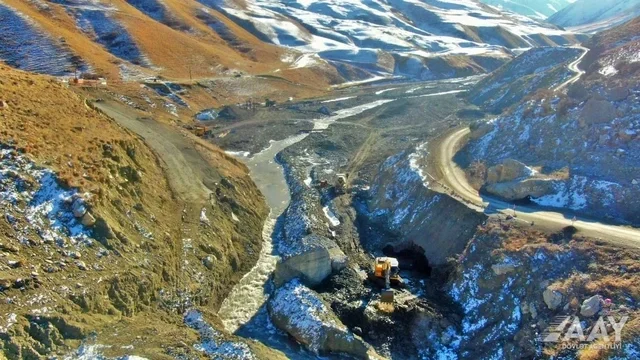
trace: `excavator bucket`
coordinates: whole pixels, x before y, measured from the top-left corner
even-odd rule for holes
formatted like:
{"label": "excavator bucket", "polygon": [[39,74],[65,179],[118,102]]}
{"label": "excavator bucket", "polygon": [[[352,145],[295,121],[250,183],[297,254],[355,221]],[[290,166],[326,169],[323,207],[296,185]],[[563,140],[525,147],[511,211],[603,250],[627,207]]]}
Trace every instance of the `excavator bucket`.
{"label": "excavator bucket", "polygon": [[381,296],[381,302],[386,303],[393,303],[394,301],[394,291],[391,289],[386,289],[382,291]]}

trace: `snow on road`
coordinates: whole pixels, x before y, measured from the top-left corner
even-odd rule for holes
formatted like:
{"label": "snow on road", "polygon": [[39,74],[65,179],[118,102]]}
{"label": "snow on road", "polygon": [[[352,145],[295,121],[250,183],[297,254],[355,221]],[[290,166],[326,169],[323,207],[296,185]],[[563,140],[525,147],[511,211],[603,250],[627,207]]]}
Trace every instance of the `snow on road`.
{"label": "snow on road", "polygon": [[336,102],[343,101],[356,98],[358,96],[348,96],[350,97],[345,97],[333,99],[323,101],[320,103],[331,103]]}

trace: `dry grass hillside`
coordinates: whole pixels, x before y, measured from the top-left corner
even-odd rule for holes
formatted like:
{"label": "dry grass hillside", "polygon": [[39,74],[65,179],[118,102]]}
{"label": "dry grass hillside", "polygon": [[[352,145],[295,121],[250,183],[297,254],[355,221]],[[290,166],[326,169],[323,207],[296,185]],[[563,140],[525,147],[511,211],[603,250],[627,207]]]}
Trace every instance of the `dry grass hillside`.
{"label": "dry grass hillside", "polygon": [[[173,194],[160,160],[141,139],[120,127],[110,119],[86,107],[84,99],[52,78],[24,73],[0,65],[0,99],[7,104],[0,109],[0,141],[1,147],[0,204],[4,215],[0,222],[0,297],[2,301],[0,327],[0,353],[11,359],[67,355],[88,339],[105,347],[102,352],[110,356],[126,354],[126,345],[135,345],[136,354],[152,359],[166,358],[194,351],[192,344],[198,341],[198,334],[183,324],[182,311],[196,306],[216,325],[215,311],[234,283],[254,265],[260,251],[262,225],[267,212],[262,197],[248,177],[246,168],[213,146],[199,148],[223,181],[215,199],[186,203]],[[266,350],[251,343],[250,347],[257,355]],[[85,216],[73,219],[81,211]],[[199,216],[206,212],[206,222]]]}
{"label": "dry grass hillside", "polygon": [[618,77],[627,77],[635,75],[640,67],[638,60],[638,53],[640,50],[640,39],[637,38],[640,31],[640,16],[624,24],[603,32],[599,33],[586,42],[585,46],[590,49],[581,64],[580,67],[587,72],[587,78],[590,80],[597,80],[603,76],[607,76],[618,75]]}
{"label": "dry grass hillside", "polygon": [[[200,78],[225,77],[236,71],[251,74],[269,74],[289,66],[281,60],[289,50],[265,43],[214,10],[207,10],[206,17],[227,30],[221,35],[203,21],[202,6],[195,0],[178,1],[172,0],[163,2],[167,13],[171,14],[171,23],[154,20],[124,0],[79,3],[61,1],[55,2],[6,0],[5,4],[28,17],[53,38],[62,40],[76,54],[90,65],[95,73],[105,76],[113,81],[121,78],[121,65],[143,76],[159,75],[178,81]],[[151,65],[147,67],[135,66],[115,56],[80,30],[72,12],[79,8],[97,6],[111,18],[122,24]],[[323,69],[315,68],[298,71],[283,71],[280,75],[292,82],[315,86],[326,86],[338,76],[334,69]]]}

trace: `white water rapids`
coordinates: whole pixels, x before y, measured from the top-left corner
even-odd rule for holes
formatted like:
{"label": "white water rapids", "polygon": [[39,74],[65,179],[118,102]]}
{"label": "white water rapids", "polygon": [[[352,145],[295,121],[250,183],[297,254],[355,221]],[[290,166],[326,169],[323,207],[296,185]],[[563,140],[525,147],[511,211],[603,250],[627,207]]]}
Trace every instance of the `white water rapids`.
{"label": "white water rapids", "polygon": [[272,142],[269,147],[250,158],[245,158],[246,163],[250,170],[251,177],[265,197],[271,210],[268,218],[265,222],[262,233],[262,248],[257,264],[241,280],[233,289],[229,296],[224,300],[218,313],[227,331],[234,332],[253,317],[268,298],[269,294],[265,291],[264,286],[275,267],[278,259],[273,253],[272,234],[276,220],[288,205],[290,198],[287,184],[284,175],[282,166],[274,160],[277,153],[305,138],[309,134],[304,134],[291,137],[284,140]]}

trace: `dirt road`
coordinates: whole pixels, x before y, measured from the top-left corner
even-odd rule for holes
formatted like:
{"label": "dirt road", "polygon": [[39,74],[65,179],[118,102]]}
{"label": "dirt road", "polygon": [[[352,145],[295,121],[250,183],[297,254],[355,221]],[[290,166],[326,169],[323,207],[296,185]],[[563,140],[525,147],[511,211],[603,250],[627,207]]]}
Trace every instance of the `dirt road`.
{"label": "dirt road", "polygon": [[563,83],[556,87],[555,91],[559,91],[563,89],[569,85],[577,81],[585,72],[581,70],[578,66],[586,55],[590,49],[580,46],[576,46],[575,48],[582,50],[583,54],[577,59],[573,62],[568,65],[568,68],[577,74]]}
{"label": "dirt road", "polygon": [[138,113],[127,107],[111,101],[94,103],[93,105],[115,120],[122,126],[142,137],[147,144],[153,149],[163,163],[163,167],[173,191],[182,200],[186,202],[201,202],[207,199],[217,183],[221,180],[220,174],[208,163],[196,149],[193,143],[176,129],[148,118],[139,117]]}
{"label": "dirt road", "polygon": [[[491,197],[479,194],[467,181],[465,173],[455,162],[453,158],[462,145],[470,131],[467,127],[454,131],[442,138],[438,145],[437,154],[437,168],[434,172],[439,174],[436,181],[448,191],[453,191],[457,198],[472,208],[490,215],[495,214],[514,215],[513,204]],[[571,212],[560,209],[552,211],[537,206],[516,206],[517,220],[529,223],[534,222],[536,226],[551,230],[559,230],[572,224],[571,220],[575,215],[577,220],[574,225],[579,231],[583,235],[619,245],[636,248],[640,248],[640,229],[635,229],[630,227],[611,225],[578,216]]]}

